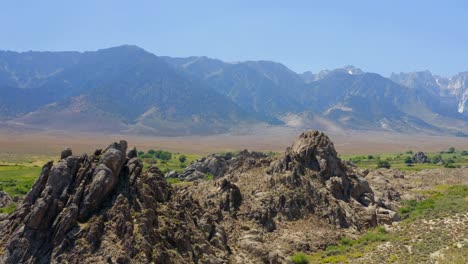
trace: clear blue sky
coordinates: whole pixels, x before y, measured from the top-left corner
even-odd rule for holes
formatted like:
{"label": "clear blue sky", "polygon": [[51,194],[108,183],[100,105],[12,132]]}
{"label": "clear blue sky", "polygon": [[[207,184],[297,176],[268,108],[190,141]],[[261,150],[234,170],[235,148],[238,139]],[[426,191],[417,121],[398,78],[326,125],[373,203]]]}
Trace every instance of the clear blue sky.
{"label": "clear blue sky", "polygon": [[280,62],[296,71],[329,69],[351,64],[369,71],[387,75],[393,72],[421,70],[427,70],[447,76],[468,69],[468,1],[400,1],[390,0],[346,1],[284,1],[242,0],[230,1],[178,0],[158,1],[82,0],[78,1],[56,0],[27,1],[21,0],[0,1],[0,49],[18,51],[43,50],[92,50],[125,44],[135,44],[157,55],[180,56],[203,55],[229,61],[254,60],[271,60]]}

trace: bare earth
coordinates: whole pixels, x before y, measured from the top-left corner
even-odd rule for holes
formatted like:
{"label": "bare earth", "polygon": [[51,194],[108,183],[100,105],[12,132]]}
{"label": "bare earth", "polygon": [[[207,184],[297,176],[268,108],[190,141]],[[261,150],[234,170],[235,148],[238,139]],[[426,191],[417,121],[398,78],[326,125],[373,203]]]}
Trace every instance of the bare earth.
{"label": "bare earth", "polygon": [[[55,131],[47,132],[20,132],[0,130],[0,153],[54,155],[66,147],[71,147],[77,154],[87,152],[93,149],[105,147],[109,142],[121,139],[127,140],[131,146],[134,146],[141,150],[156,149],[165,149],[169,151],[202,154],[245,149],[261,151],[273,151],[282,152],[302,131],[289,128],[277,127],[268,128],[246,133],[235,133],[205,136],[166,137],[126,135],[110,135],[83,133],[75,133]],[[382,132],[361,132],[351,131],[346,133],[327,133],[334,143],[337,150],[340,154],[391,153],[413,150],[424,151],[438,151],[453,147],[460,149],[468,149],[468,138],[440,136],[416,135]]]}

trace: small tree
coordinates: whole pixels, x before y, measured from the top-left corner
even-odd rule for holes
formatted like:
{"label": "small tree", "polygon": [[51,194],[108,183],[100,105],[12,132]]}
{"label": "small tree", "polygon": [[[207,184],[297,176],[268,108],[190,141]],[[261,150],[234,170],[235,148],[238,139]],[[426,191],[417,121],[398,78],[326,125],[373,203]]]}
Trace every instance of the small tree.
{"label": "small tree", "polygon": [[413,162],[412,158],[410,157],[406,157],[404,161],[406,164],[412,164]]}
{"label": "small tree", "polygon": [[182,154],[182,155],[179,156],[179,160],[182,164],[183,163],[186,161],[186,156]]}
{"label": "small tree", "polygon": [[377,163],[377,168],[385,168],[389,169],[391,168],[391,164],[388,161],[384,160],[382,162],[382,160]]}
{"label": "small tree", "polygon": [[440,162],[441,160],[442,162],[442,156],[440,155],[434,155],[436,156],[432,157],[431,162],[434,164],[436,164]]}
{"label": "small tree", "polygon": [[454,147],[450,147],[447,152],[448,153],[455,153],[455,148]]}

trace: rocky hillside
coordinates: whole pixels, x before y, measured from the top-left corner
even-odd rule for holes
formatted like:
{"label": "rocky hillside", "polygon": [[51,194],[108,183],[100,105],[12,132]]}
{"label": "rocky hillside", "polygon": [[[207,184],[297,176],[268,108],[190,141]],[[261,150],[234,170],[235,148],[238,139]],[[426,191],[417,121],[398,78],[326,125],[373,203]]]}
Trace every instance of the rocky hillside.
{"label": "rocky hillside", "polygon": [[[156,166],[144,171],[136,155],[136,149],[128,149],[125,141],[114,143],[104,150],[96,150],[93,155],[74,156],[70,149],[64,150],[59,161],[55,165],[50,162],[44,165],[40,176],[17,210],[4,221],[0,222],[0,251],[2,263],[104,263],[285,263],[293,253],[300,251],[308,252],[322,248],[345,234],[358,234],[373,226],[398,220],[398,216],[391,210],[391,202],[385,197],[377,197],[368,183],[354,168],[339,159],[332,143],[326,135],[317,131],[302,133],[281,157],[273,158],[246,152],[237,157],[218,159],[224,166],[213,180],[198,180],[170,185]],[[211,161],[213,169],[219,167],[214,159],[199,160],[198,168],[204,168],[204,162]],[[198,171],[192,167],[192,172],[186,170],[186,176]]]}

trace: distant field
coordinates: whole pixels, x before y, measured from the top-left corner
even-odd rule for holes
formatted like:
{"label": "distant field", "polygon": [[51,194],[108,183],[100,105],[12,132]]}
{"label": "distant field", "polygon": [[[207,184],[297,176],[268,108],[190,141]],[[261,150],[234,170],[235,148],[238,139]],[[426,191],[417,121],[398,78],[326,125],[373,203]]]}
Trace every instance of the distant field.
{"label": "distant field", "polygon": [[[71,147],[75,154],[90,153],[96,149],[105,147],[114,141],[124,139],[128,141],[129,146],[135,146],[138,150],[147,151],[151,149],[162,149],[174,152],[199,154],[204,155],[212,153],[246,149],[260,151],[284,152],[285,148],[291,145],[294,140],[305,129],[296,129],[281,127],[273,127],[250,131],[206,136],[166,137],[149,136],[76,133],[56,131],[28,133],[14,133],[0,129],[0,153],[31,155],[57,156],[65,147]],[[409,150],[431,152],[435,152],[453,147],[460,149],[468,149],[468,138],[460,137],[433,136],[423,135],[413,135],[385,132],[364,132],[350,131],[346,133],[327,133],[333,142],[338,153],[345,155],[350,155],[376,153],[397,153]]]}
{"label": "distant field", "polygon": [[41,167],[30,166],[14,165],[13,166],[9,165],[2,166],[0,168],[0,190],[6,192],[12,196],[22,196],[26,194],[32,186],[34,182],[39,175],[41,171]]}
{"label": "distant field", "polygon": [[[31,188],[41,171],[41,167],[33,165],[28,166],[20,165],[0,165],[0,191],[3,191],[7,193],[12,197],[18,196],[20,198],[27,194],[27,193]],[[11,206],[4,208],[0,208],[0,213],[10,213],[14,211],[16,204],[12,204]]]}
{"label": "distant field", "polygon": [[139,157],[142,161],[145,169],[152,165],[156,166],[164,173],[171,171],[181,171],[189,165],[193,161],[201,157],[201,156],[196,154],[176,153],[170,153],[170,158],[168,159],[157,158],[155,155],[152,155],[147,152],[146,153],[141,151],[139,154]]}
{"label": "distant field", "polygon": [[[380,161],[388,161],[393,169],[394,168],[410,171],[419,171],[425,169],[432,169],[446,166],[455,167],[468,166],[468,150],[458,150],[453,153],[448,153],[445,151],[425,153],[431,162],[429,163],[411,163],[409,164],[405,162],[407,159],[412,157],[414,153],[411,151],[410,153],[406,152],[401,153],[356,155],[342,155],[340,156],[343,160],[350,161],[361,168],[375,169]],[[441,165],[437,164],[440,159],[445,163]]]}

